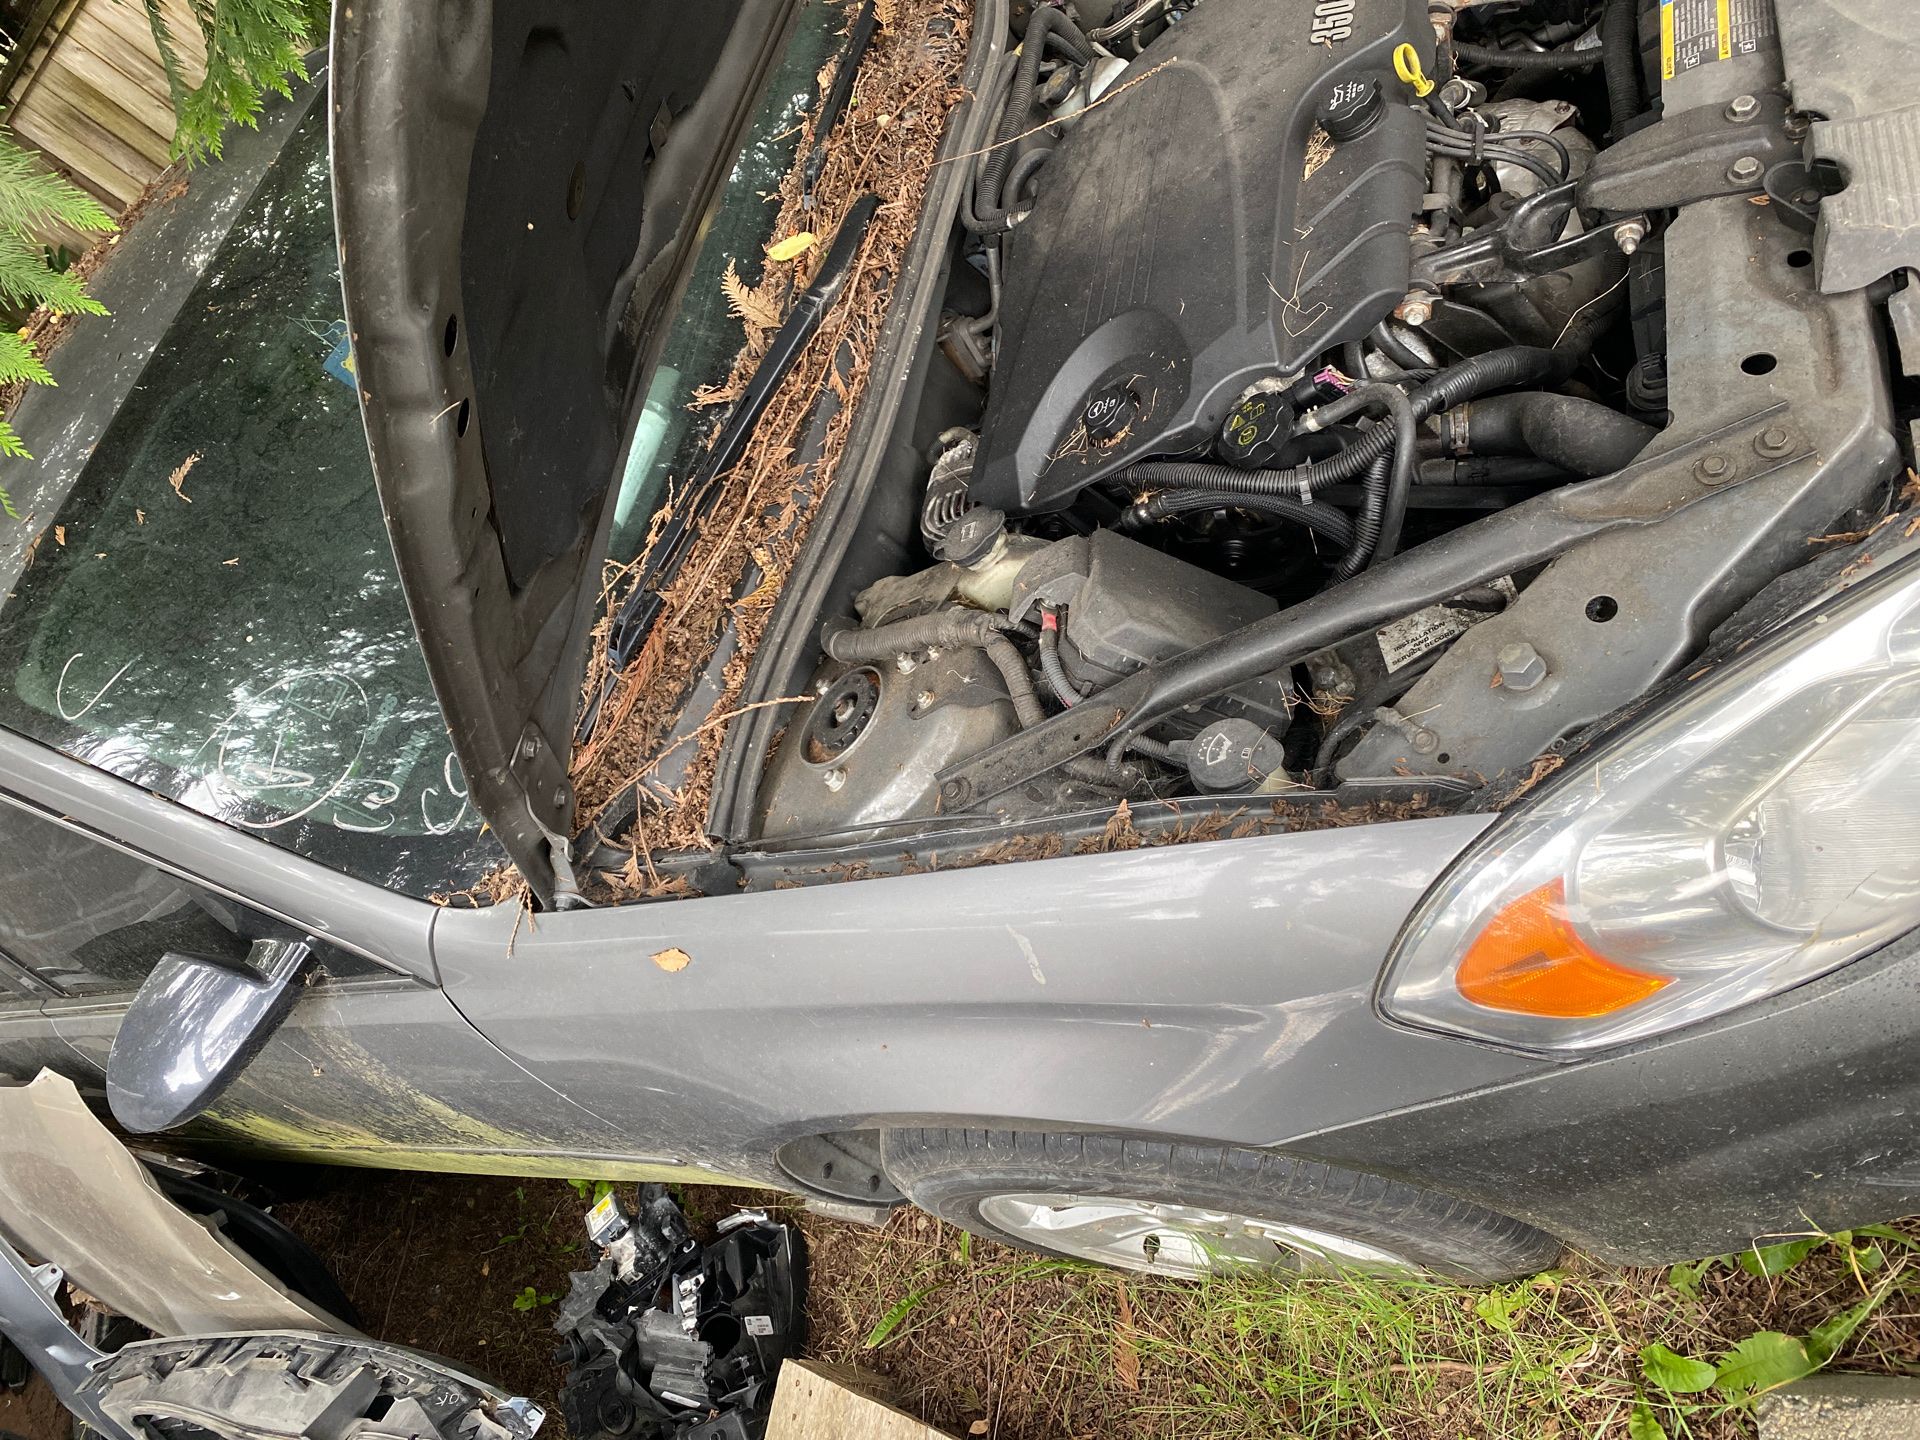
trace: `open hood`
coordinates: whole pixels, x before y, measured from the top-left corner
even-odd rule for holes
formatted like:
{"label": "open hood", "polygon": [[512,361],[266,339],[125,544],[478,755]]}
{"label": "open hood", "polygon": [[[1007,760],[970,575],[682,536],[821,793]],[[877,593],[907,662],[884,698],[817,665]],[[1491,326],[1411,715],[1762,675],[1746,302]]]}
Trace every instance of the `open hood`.
{"label": "open hood", "polygon": [[405,595],[472,799],[543,902],[568,887],[553,848],[573,827],[569,758],[587,637],[599,613],[599,568],[631,421],[682,287],[687,262],[770,63],[782,46],[791,0],[576,0],[369,0],[334,8],[332,167],[345,301],[373,467]]}

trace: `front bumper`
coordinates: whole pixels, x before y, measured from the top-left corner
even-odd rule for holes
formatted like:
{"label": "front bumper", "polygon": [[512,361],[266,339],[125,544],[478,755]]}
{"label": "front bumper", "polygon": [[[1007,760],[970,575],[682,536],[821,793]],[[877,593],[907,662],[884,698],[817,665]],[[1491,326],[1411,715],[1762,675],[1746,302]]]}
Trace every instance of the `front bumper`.
{"label": "front bumper", "polygon": [[1804,986],[1667,1037],[1319,1134],[1287,1146],[1322,1159],[1414,1180],[1526,1221],[1616,1264],[1654,1264],[1743,1249],[1755,1238],[1830,1231],[1920,1211],[1920,934]]}

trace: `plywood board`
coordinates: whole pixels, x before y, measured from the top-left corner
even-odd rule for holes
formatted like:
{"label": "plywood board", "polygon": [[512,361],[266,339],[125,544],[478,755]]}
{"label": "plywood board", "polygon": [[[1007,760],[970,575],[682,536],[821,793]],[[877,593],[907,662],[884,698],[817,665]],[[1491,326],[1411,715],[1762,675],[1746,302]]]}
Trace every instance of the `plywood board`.
{"label": "plywood board", "polygon": [[849,1368],[789,1359],[783,1363],[777,1383],[766,1440],[951,1440],[947,1435],[875,1397],[885,1384],[876,1377]]}

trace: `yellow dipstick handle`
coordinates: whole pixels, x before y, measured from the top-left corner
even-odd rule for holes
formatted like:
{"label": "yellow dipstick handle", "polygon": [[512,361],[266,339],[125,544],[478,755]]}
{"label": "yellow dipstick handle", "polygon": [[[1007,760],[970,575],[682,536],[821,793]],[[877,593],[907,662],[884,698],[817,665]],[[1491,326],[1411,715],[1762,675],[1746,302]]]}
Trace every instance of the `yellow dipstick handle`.
{"label": "yellow dipstick handle", "polygon": [[1395,72],[1402,81],[1411,86],[1418,97],[1424,98],[1434,90],[1435,86],[1425,75],[1418,55],[1412,43],[1403,43],[1395,49],[1393,56]]}

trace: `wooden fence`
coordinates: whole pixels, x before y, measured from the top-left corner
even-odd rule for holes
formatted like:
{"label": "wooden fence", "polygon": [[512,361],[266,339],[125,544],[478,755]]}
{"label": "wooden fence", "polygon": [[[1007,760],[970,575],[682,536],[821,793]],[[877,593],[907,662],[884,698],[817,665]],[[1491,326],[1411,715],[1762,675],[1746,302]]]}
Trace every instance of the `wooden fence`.
{"label": "wooden fence", "polygon": [[[99,199],[111,214],[120,215],[168,165],[176,118],[143,0],[42,0],[20,37],[26,53],[7,60],[1,117],[23,144],[38,151],[51,167]],[[162,0],[161,6],[188,83],[196,84],[205,72],[205,54],[199,29],[184,0]],[[89,236],[56,229],[42,237],[78,252],[89,246]]]}

